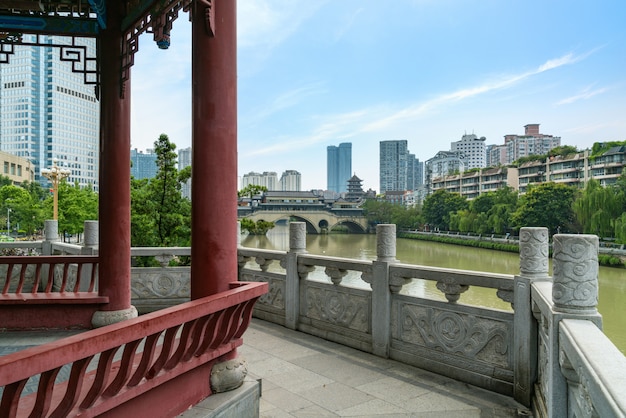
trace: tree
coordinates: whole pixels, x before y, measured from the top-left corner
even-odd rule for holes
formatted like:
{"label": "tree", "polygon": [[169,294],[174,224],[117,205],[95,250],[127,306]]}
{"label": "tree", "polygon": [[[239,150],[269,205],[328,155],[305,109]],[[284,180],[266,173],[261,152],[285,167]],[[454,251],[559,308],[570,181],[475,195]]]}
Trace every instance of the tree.
{"label": "tree", "polygon": [[362,206],[363,210],[363,214],[367,219],[369,225],[384,224],[388,224],[393,223],[393,219],[394,205],[389,202],[375,199],[367,199]]}
{"label": "tree", "polygon": [[548,227],[551,233],[564,232],[574,229],[573,225],[575,218],[572,206],[578,190],[570,186],[548,182],[530,186],[526,194],[520,197],[518,207],[512,216],[512,221],[516,228],[527,227]]}
{"label": "tree", "polygon": [[186,181],[188,170],[181,174],[176,168],[176,145],[170,142],[167,135],[162,134],[154,144],[154,150],[157,157],[156,162],[158,170],[155,178],[147,180],[132,180],[131,185],[131,246],[182,246],[189,245],[191,232],[190,223],[191,206],[189,200],[182,197],[181,192],[181,180]]}
{"label": "tree", "polygon": [[250,199],[254,197],[255,196],[268,191],[267,187],[259,185],[250,184],[245,187],[242,190],[238,191],[238,197],[249,197]]}
{"label": "tree", "polygon": [[256,222],[252,220],[247,218],[243,218],[240,222],[242,230],[247,231],[252,235],[264,235],[271,229],[276,225],[272,222],[268,222],[263,220],[256,221]]}
{"label": "tree", "polygon": [[[31,235],[36,231],[43,227],[45,217],[42,202],[39,198],[39,193],[31,194],[28,190],[23,187],[14,186],[13,184],[0,187],[0,200],[3,204],[0,208],[0,216],[7,214],[7,210],[10,210],[10,217],[11,223],[16,229],[19,224],[19,230]],[[5,217],[2,225],[6,225],[6,215]],[[41,186],[37,186],[38,189],[41,190]]]}
{"label": "tree", "polygon": [[425,222],[432,228],[449,229],[450,223],[450,216],[460,210],[467,209],[469,206],[467,200],[463,197],[456,193],[451,193],[444,190],[439,190],[428,196],[424,201],[422,211]]}
{"label": "tree", "polygon": [[[60,231],[71,234],[80,234],[84,228],[84,222],[87,220],[97,220],[99,212],[98,209],[98,195],[91,186],[80,187],[77,181],[73,186],[64,180],[59,184],[58,193],[59,217],[58,222]],[[46,203],[50,206],[50,199]]]}
{"label": "tree", "polygon": [[573,207],[574,212],[579,223],[582,227],[584,233],[595,234],[601,237],[611,237],[615,232],[615,220],[620,217],[624,209],[621,195],[618,187],[602,187],[598,181],[594,179],[590,179],[587,183],[580,197],[574,202]]}

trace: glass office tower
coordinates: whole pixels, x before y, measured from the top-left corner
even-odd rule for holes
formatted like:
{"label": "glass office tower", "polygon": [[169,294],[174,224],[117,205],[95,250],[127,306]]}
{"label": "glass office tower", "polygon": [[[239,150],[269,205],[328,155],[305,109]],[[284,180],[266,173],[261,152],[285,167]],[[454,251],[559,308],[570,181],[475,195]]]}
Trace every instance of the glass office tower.
{"label": "glass office tower", "polygon": [[[42,169],[50,168],[54,163],[70,171],[69,182],[98,189],[99,155],[99,105],[93,85],[83,83],[86,75],[80,68],[95,66],[87,57],[95,57],[95,39],[77,38],[24,35],[24,43],[53,44],[57,46],[38,46],[16,45],[13,54],[7,54],[9,62],[0,66],[0,150],[29,159],[34,166],[35,180],[45,185],[49,181],[40,174]],[[62,53],[64,59],[76,59],[72,62],[61,61]],[[73,72],[73,67],[78,68],[79,72]]]}
{"label": "glass office tower", "polygon": [[327,190],[339,193],[347,192],[348,182],[352,175],[351,156],[352,143],[342,143],[337,146],[327,146]]}

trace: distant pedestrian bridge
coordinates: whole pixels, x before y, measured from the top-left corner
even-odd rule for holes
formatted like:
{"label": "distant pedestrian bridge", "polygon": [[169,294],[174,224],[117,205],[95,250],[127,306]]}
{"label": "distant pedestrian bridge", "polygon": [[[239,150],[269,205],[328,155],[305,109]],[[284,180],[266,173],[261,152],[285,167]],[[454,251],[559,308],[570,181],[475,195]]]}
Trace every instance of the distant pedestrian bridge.
{"label": "distant pedestrian bridge", "polygon": [[344,228],[351,233],[365,233],[368,229],[368,224],[361,208],[330,208],[319,205],[260,205],[257,207],[238,207],[238,218],[247,218],[256,221],[263,220],[269,222],[280,223],[280,221],[292,221],[305,222],[307,233],[312,234],[318,234],[330,232],[334,229]]}

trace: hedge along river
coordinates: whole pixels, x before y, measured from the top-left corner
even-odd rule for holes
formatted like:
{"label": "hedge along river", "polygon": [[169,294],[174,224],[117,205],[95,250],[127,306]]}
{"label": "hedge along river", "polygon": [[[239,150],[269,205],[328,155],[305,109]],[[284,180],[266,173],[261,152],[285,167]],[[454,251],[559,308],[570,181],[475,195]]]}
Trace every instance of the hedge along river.
{"label": "hedge along river", "polygon": [[[409,239],[398,238],[396,245],[396,258],[403,263],[455,269],[472,270],[508,274],[519,274],[519,254]],[[599,302],[598,309],[603,318],[603,329],[605,333],[622,352],[626,354],[626,273],[626,269],[601,266],[599,270]],[[307,251],[312,254],[363,260],[374,260],[376,256],[376,236],[372,234],[343,234],[315,235],[307,234]],[[278,225],[265,236],[243,236],[241,244],[245,247],[286,251],[289,247],[288,226]],[[510,310],[510,305],[497,298],[493,289],[471,287],[468,291],[462,294],[459,303]],[[435,282],[414,280],[403,288],[402,293],[445,301],[445,297],[435,286]],[[360,280],[358,272],[351,272],[342,280],[342,285],[365,288],[369,288],[368,284]],[[320,269],[308,276],[313,280],[331,281]]]}

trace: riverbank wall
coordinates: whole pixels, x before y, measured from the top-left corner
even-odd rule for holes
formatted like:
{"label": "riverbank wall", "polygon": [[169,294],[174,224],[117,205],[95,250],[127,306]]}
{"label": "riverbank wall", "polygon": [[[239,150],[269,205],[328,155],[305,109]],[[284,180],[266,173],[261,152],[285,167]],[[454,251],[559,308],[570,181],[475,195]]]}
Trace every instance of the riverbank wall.
{"label": "riverbank wall", "polygon": [[[519,253],[519,240],[517,236],[497,236],[493,234],[487,235],[481,235],[461,234],[457,232],[448,231],[436,232],[428,232],[413,230],[404,230],[398,232],[397,237],[402,238],[413,239],[480,248],[501,251]],[[599,249],[599,255],[598,260],[600,265],[611,267],[626,268],[626,250],[623,245],[617,245],[609,243],[601,243]]]}

